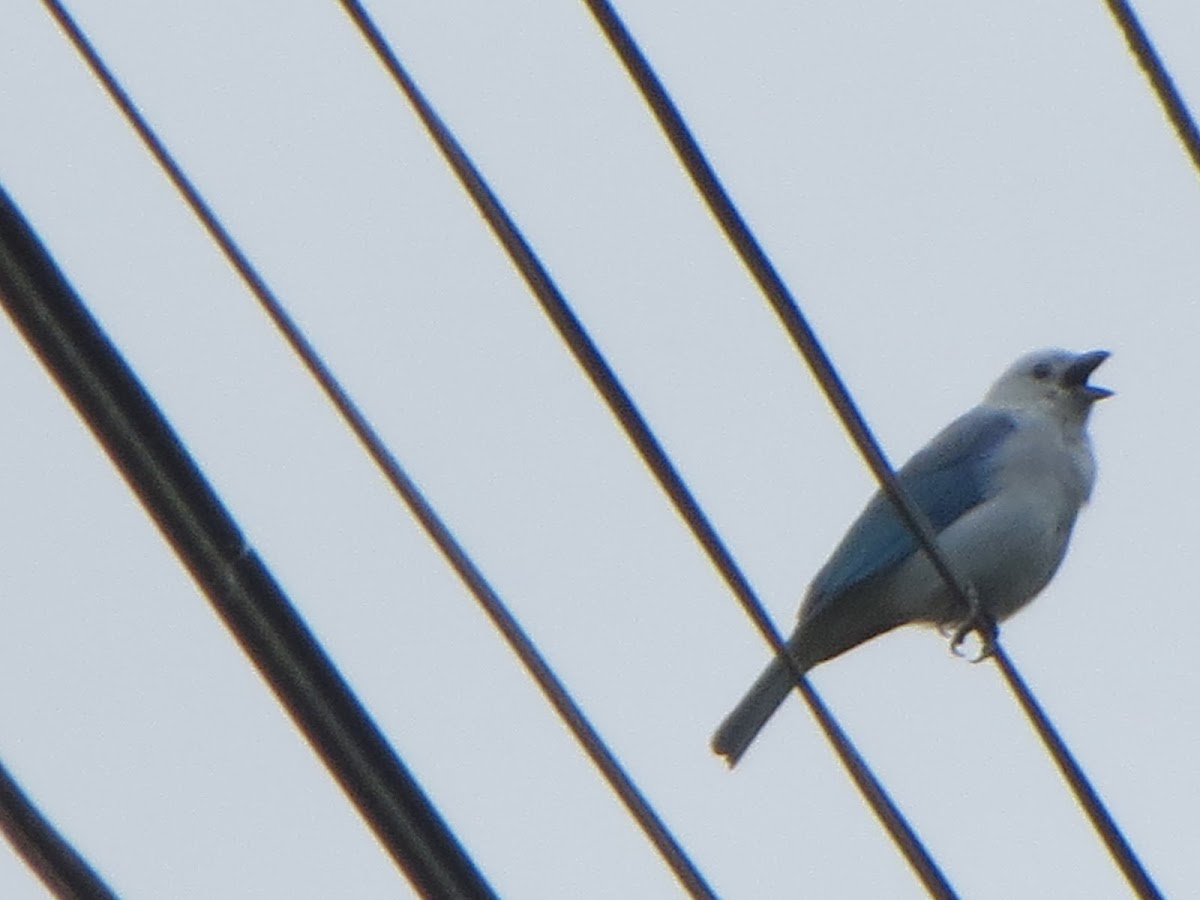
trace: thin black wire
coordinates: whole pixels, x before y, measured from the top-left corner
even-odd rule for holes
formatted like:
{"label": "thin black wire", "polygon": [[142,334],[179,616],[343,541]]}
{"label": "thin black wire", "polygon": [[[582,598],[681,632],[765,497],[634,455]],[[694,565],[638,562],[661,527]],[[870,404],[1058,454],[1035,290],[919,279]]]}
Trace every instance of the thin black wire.
{"label": "thin black wire", "polygon": [[580,744],[692,896],[705,899],[717,897],[699,871],[537,649],[525,631],[421,493],[412,480],[294,322],[143,117],[76,24],[56,0],[43,0],[124,115],[214,240],[347,423],[394,489],[398,492],[528,670]]}
{"label": "thin black wire", "polygon": [[42,813],[36,807],[4,765],[0,762],[0,831],[52,894],[60,900],[116,900],[116,896],[90,865]]}
{"label": "thin black wire", "polygon": [[1125,0],[1104,0],[1121,29],[1130,48],[1150,82],[1168,118],[1175,128],[1196,169],[1200,172],[1200,133],[1194,118],[1182,98],[1173,80],[1144,29],[1131,5]]}
{"label": "thin black wire", "polygon": [[939,897],[955,897],[952,888],[904,818],[814,690],[795,665],[758,598],[628,394],[499,200],[406,71],[362,5],[354,0],[339,0],[416,110],[434,140],[536,296],[543,309],[604,399],[694,534],[768,642],[796,673],[799,690],[859,788],[932,895]]}
{"label": "thin black wire", "polygon": [[[936,536],[926,516],[908,497],[845,386],[797,304],[728,195],[666,90],[608,0],[584,0],[647,102],[704,199],[785,327],[878,481],[919,540],[924,551],[964,606],[972,608],[970,592],[941,552]],[[1142,898],[1159,898],[1160,894],[1100,798],[1001,647],[983,622],[980,627],[990,647],[991,655],[1122,872]]]}
{"label": "thin black wire", "polygon": [[993,655],[1008,684],[1019,686],[1013,690],[1026,714],[1035,724],[1056,764],[1065,778],[1073,784],[1078,783],[1084,795],[1078,800],[1095,828],[1103,838],[1108,849],[1136,894],[1144,900],[1161,900],[1163,896],[1114,821],[1110,817],[1106,808],[1042,708],[1025,685],[1021,676],[1005,652],[998,652]]}
{"label": "thin black wire", "polygon": [[911,501],[898,483],[893,470],[824,349],[787,288],[722,185],[672,100],[614,8],[605,0],[584,0],[657,118],[672,145],[719,224],[775,310],[869,466],[941,575],[967,606],[969,587],[938,548],[936,533],[924,512]]}

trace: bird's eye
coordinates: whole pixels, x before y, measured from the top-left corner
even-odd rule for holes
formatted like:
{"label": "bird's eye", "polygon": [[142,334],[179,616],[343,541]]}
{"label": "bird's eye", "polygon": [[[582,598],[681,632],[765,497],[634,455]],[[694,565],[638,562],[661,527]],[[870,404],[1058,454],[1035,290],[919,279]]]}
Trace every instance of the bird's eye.
{"label": "bird's eye", "polygon": [[1044,380],[1052,375],[1052,366],[1046,362],[1040,362],[1033,367],[1032,372],[1032,376],[1038,380]]}

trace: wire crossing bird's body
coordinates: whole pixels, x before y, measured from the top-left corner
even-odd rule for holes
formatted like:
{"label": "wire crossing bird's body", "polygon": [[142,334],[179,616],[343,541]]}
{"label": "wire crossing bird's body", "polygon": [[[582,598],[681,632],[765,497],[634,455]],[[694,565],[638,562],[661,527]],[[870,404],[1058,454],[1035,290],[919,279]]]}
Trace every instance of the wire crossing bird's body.
{"label": "wire crossing bird's body", "polygon": [[[1095,477],[1095,464],[1085,426],[1092,404],[1112,392],[1087,384],[1087,377],[1108,355],[1101,351],[1079,355],[1055,349],[1031,354],[1017,361],[994,385],[981,404],[950,424],[896,473],[905,490],[931,521],[943,550],[977,595],[981,609],[992,621],[1001,622],[1030,601],[1050,580],[1063,559],[1077,514],[1090,495]],[[802,672],[879,634],[909,622],[951,627],[970,615],[942,579],[887,496],[877,492],[811,583],[787,647]],[[734,765],[794,685],[792,671],[776,657],[714,734],[713,750]]]}

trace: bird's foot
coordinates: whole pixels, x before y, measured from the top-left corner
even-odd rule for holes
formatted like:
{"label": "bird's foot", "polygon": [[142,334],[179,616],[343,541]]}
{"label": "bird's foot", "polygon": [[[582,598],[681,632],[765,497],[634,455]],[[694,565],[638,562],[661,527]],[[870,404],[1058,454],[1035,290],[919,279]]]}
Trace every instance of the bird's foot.
{"label": "bird's foot", "polygon": [[969,615],[954,630],[950,645],[953,654],[960,657],[966,657],[965,653],[960,649],[968,636],[973,632],[977,632],[980,640],[980,652],[970,661],[976,664],[993,655],[995,642],[998,635],[998,627],[994,619],[981,606],[977,592],[973,586],[968,586]]}

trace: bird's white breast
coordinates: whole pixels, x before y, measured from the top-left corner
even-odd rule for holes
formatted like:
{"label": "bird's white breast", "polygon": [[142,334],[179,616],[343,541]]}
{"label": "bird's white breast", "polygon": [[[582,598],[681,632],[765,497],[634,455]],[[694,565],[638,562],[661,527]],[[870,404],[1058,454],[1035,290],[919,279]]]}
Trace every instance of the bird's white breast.
{"label": "bird's white breast", "polygon": [[[1095,476],[1095,466],[1088,441],[1081,429],[1072,434],[1051,418],[1017,413],[1022,421],[995,456],[994,487],[990,497],[940,532],[939,541],[960,574],[977,589],[982,605],[998,621],[1004,620],[1030,601],[1049,581],[1063,560],[1077,513],[1090,494]],[[963,611],[923,553],[918,553],[898,569],[888,592],[890,601],[903,608],[910,619],[949,623],[961,617]]]}

